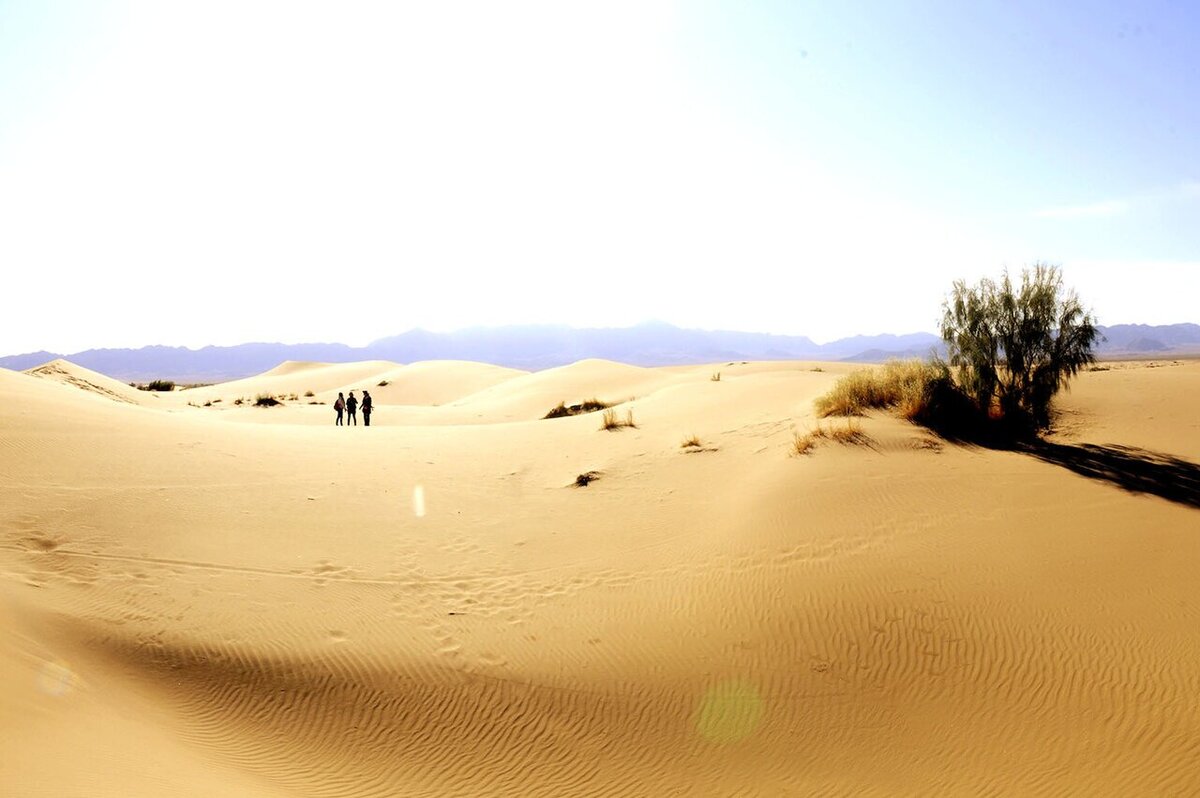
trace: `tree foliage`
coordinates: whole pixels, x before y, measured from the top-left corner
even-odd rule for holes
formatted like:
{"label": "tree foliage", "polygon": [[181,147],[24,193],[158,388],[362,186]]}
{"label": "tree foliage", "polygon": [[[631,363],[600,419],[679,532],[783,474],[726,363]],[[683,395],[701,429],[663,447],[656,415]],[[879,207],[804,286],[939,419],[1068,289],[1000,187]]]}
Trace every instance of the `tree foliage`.
{"label": "tree foliage", "polygon": [[1075,292],[1064,288],[1059,268],[1039,263],[1022,272],[1020,285],[1015,287],[1007,271],[998,282],[984,279],[972,287],[958,280],[944,304],[941,331],[958,384],[983,413],[998,413],[1007,420],[1043,428],[1049,425],[1051,400],[1082,367],[1095,362],[1093,346],[1099,336],[1094,317],[1084,310]]}

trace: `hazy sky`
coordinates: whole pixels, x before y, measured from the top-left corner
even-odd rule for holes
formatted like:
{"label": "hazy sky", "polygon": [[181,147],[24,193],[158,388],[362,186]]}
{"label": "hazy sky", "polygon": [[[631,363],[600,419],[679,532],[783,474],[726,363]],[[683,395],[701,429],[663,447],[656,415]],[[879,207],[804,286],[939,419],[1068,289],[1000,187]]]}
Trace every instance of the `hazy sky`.
{"label": "hazy sky", "polygon": [[538,322],[617,327],[652,318],[687,326],[806,334],[823,341],[849,334],[933,330],[948,284],[1043,260],[1057,263],[1104,323],[1200,321],[1200,12],[1193,3],[897,2],[478,3],[0,2],[0,261],[4,290],[0,354],[109,346],[334,340],[357,344],[409,329]]}

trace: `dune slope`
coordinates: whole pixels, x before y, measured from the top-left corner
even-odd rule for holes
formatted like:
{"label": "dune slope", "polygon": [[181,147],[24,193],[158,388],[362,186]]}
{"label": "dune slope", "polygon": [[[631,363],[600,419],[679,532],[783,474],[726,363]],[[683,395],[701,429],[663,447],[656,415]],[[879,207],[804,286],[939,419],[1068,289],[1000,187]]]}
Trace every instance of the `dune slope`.
{"label": "dune slope", "polygon": [[[395,412],[382,427],[333,428],[321,407],[163,413],[125,402],[104,402],[31,375],[0,371],[0,612],[0,727],[7,741],[0,779],[20,795],[669,795],[1192,794],[1200,791],[1200,719],[1193,706],[1200,683],[1200,511],[1189,500],[1200,436],[1189,409],[1200,363],[1084,374],[1063,403],[1060,457],[1121,445],[1174,457],[1172,468],[1145,461],[1141,483],[1083,471],[1041,456],[950,445],[884,414],[863,420],[864,444],[822,443],[810,456],[790,457],[792,434],[813,426],[812,403],[847,366],[779,363],[646,370],[594,361],[534,374],[480,374],[475,364],[431,366],[440,379],[469,391],[442,406]],[[637,427],[602,432],[597,414],[539,421],[546,408],[591,397],[632,399]],[[315,366],[273,375],[334,391],[341,376]],[[358,380],[413,368],[371,364],[346,372]],[[1140,384],[1153,389],[1154,413],[1129,409]]]}

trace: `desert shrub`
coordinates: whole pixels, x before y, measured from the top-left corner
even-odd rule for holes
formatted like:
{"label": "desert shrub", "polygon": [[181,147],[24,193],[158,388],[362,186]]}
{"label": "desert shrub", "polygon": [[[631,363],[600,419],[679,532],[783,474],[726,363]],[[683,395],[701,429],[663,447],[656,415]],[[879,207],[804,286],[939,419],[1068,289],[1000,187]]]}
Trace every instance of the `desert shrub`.
{"label": "desert shrub", "polygon": [[719,372],[714,372],[710,379],[711,381],[718,382],[721,380],[721,372],[717,371]]}
{"label": "desert shrub", "polygon": [[256,398],[254,404],[259,407],[267,407],[276,406],[281,404],[280,400],[274,396],[269,394],[259,394]]}
{"label": "desert shrub", "polygon": [[212,402],[214,404],[222,402],[222,399],[220,398],[215,398],[217,399],[213,399]]}
{"label": "desert shrub", "polygon": [[621,419],[617,417],[616,411],[612,407],[605,410],[603,417],[601,430],[609,430],[609,431],[626,427],[636,428],[636,423],[634,422],[632,410],[627,411],[625,418]]}
{"label": "desert shrub", "polygon": [[152,391],[173,391],[175,387],[175,382],[168,380],[157,379],[150,382],[146,385],[145,390]]}
{"label": "desert shrub", "polygon": [[606,409],[612,406],[609,403],[603,402],[594,397],[581,403],[568,406],[561,402],[546,414],[542,419],[550,419],[584,414]]}
{"label": "desert shrub", "polygon": [[203,406],[206,407],[210,407],[213,405],[213,401],[209,400],[211,401],[206,401]]}
{"label": "desert shrub", "polygon": [[299,398],[298,394],[292,393],[287,396],[288,401],[297,401]]}
{"label": "desert shrub", "polygon": [[234,400],[233,404],[239,406],[243,404],[244,404],[245,400],[244,398],[240,397],[235,400]]}
{"label": "desert shrub", "polygon": [[1085,311],[1075,292],[1064,288],[1059,268],[1037,263],[1032,270],[1023,270],[1020,285],[1016,287],[1006,271],[997,283],[986,278],[971,288],[963,281],[955,281],[952,291],[942,308],[941,335],[946,343],[956,383],[982,414],[996,413],[1008,423],[1037,429],[1049,426],[1051,400],[1079,370],[1095,363],[1093,347],[1100,335],[1094,317]]}
{"label": "desert shrub", "polygon": [[304,397],[309,398],[314,397],[314,392],[310,390],[309,390],[304,393]]}
{"label": "desert shrub", "polygon": [[586,487],[591,482],[599,479],[600,475],[598,471],[588,471],[577,476],[574,484],[578,487]]}
{"label": "desert shrub", "polygon": [[377,382],[377,387],[385,387],[390,384],[388,380],[384,379],[386,380],[381,380],[378,384]]}
{"label": "desert shrub", "polygon": [[692,435],[684,440],[681,444],[681,448],[687,449],[688,448],[698,448],[702,446],[701,440],[696,435]]}

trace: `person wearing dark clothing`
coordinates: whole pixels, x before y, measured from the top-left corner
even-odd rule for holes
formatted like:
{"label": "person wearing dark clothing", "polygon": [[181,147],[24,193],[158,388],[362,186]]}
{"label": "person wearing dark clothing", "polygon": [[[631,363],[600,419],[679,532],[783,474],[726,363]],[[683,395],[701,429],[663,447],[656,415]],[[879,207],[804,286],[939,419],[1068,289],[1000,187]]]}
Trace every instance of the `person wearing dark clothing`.
{"label": "person wearing dark clothing", "polygon": [[368,391],[364,389],[361,405],[361,409],[365,426],[370,426],[370,418],[373,407],[373,401]]}
{"label": "person wearing dark clothing", "polygon": [[358,402],[352,390],[346,400],[347,420],[347,425],[352,424],[357,425],[357,417],[356,413],[358,405]]}
{"label": "person wearing dark clothing", "polygon": [[346,404],[342,393],[340,391],[338,397],[334,404],[334,409],[336,412],[336,418],[335,425],[343,425],[343,414]]}

